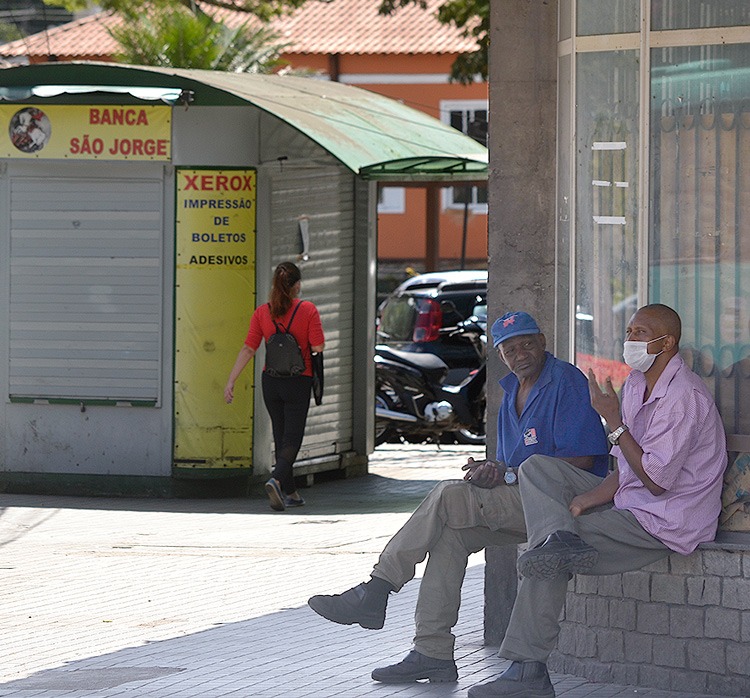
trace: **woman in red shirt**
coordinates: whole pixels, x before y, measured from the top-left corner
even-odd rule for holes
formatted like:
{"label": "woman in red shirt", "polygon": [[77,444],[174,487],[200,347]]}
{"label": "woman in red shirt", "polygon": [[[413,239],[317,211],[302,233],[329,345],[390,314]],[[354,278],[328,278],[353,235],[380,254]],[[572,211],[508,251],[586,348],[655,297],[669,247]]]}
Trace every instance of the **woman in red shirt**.
{"label": "woman in red shirt", "polygon": [[312,386],[312,371],[311,352],[321,352],[324,348],[324,337],[318,309],[311,301],[300,301],[301,275],[297,265],[285,261],[275,268],[268,303],[259,306],[252,315],[248,334],[230,373],[224,392],[225,401],[230,404],[234,397],[234,385],[241,372],[256,353],[262,340],[268,341],[280,325],[294,336],[301,350],[305,365],[304,372],[295,376],[272,376],[264,369],[262,376],[262,390],[264,402],[271,418],[275,450],[275,463],[271,477],[265,486],[273,510],[282,511],[287,507],[302,506],[304,501],[296,490],[293,474],[293,467],[303,439]]}

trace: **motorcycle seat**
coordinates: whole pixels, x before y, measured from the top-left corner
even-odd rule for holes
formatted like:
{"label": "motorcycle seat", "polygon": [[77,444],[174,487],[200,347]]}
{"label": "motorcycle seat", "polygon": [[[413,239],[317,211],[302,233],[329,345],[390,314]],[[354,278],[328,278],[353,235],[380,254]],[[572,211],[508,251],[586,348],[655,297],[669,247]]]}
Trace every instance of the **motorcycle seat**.
{"label": "motorcycle seat", "polygon": [[448,367],[439,357],[432,353],[408,352],[393,349],[384,345],[376,345],[376,353],[386,358],[402,363],[415,365],[421,370],[427,373],[431,373],[442,374],[447,373]]}

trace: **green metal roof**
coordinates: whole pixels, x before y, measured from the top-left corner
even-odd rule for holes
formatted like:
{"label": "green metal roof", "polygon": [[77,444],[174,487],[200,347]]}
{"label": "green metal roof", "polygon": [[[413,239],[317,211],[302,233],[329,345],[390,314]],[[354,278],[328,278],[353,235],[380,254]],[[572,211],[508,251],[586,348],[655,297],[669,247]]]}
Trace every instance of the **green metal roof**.
{"label": "green metal roof", "polygon": [[[192,91],[194,106],[251,104],[284,121],[317,143],[355,173],[366,179],[409,182],[471,181],[487,179],[487,149],[469,137],[434,118],[391,99],[356,87],[310,78],[211,71],[173,69],[86,62],[82,63],[52,63],[0,69],[0,95],[18,102],[25,88],[42,85],[91,86],[93,92],[107,92],[107,87],[172,87]],[[54,101],[82,101],[79,94],[56,97]]]}

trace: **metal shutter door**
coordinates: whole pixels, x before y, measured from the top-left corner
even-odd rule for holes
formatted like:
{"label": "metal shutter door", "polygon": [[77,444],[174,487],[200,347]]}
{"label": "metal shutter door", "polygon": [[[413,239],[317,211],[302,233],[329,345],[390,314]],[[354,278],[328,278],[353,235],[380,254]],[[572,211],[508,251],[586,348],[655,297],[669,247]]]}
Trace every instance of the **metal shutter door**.
{"label": "metal shutter door", "polygon": [[[326,338],[325,361],[325,392],[322,405],[311,404],[304,439],[298,460],[339,453],[352,449],[352,373],[354,229],[354,177],[347,171],[337,167],[293,170],[285,167],[282,175],[274,175],[271,229],[273,233],[271,244],[272,266],[288,259],[299,264],[302,272],[302,298],[312,300],[319,309]],[[297,262],[297,254],[301,251],[298,218],[304,215],[309,219],[310,257],[308,261]],[[263,297],[267,291],[261,290],[259,296]]]}
{"label": "metal shutter door", "polygon": [[162,255],[163,187],[161,178],[141,179],[14,177],[10,183],[11,224],[10,237],[10,396],[16,398],[133,401],[157,402],[159,398]]}

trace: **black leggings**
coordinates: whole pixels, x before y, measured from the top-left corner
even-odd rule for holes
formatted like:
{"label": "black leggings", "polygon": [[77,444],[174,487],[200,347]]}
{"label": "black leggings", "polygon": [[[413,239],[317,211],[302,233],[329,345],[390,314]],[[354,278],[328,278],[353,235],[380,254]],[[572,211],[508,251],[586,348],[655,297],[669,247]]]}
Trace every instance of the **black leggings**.
{"label": "black leggings", "polygon": [[296,491],[293,474],[293,465],[302,443],[310,401],[312,378],[307,376],[283,377],[275,377],[262,373],[262,389],[264,402],[271,419],[275,449],[275,464],[271,475],[278,481],[284,493],[288,495]]}

